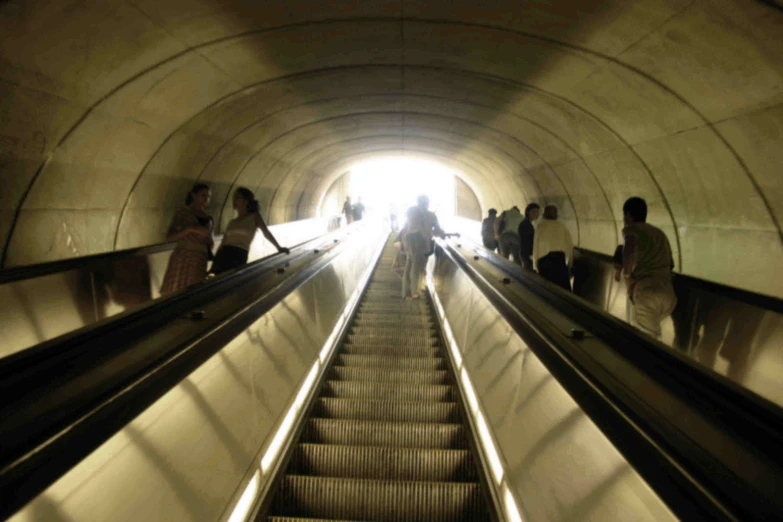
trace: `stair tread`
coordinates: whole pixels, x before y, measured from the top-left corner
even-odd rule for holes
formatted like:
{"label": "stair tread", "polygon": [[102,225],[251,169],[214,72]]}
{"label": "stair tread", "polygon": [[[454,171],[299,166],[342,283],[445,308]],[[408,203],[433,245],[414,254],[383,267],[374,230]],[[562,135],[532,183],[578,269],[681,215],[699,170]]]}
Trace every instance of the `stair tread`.
{"label": "stair tread", "polygon": [[[286,475],[281,482],[272,510],[277,514],[298,516],[302,515],[344,519],[403,520],[414,522],[435,521],[439,522],[478,521],[490,520],[479,482],[469,482],[397,481],[393,480],[317,477],[294,475]],[[360,498],[361,502],[350,501]]]}
{"label": "stair tread", "polygon": [[301,443],[296,448],[289,464],[287,474],[294,475],[390,480],[418,481],[473,482],[477,480],[477,474],[471,451],[466,449],[412,448]]}
{"label": "stair tread", "polygon": [[323,389],[324,397],[346,398],[363,397],[383,397],[383,400],[398,400],[444,402],[451,402],[456,395],[454,387],[448,384],[385,383],[362,381],[345,381],[327,380]]}

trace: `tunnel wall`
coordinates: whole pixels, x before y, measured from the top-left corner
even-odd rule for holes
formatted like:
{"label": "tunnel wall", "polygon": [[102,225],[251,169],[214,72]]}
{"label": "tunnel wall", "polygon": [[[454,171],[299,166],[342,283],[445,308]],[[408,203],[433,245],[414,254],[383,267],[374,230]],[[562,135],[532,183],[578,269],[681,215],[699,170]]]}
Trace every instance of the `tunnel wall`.
{"label": "tunnel wall", "polygon": [[580,246],[609,254],[620,240],[621,203],[630,195],[642,195],[650,204],[650,221],[665,230],[674,246],[678,271],[774,296],[783,296],[781,231],[783,139],[783,14],[773,4],[742,0],[555,0],[543,3],[449,1],[344,3],[275,0],[259,5],[242,1],[103,0],[31,2],[10,0],[0,4],[0,239],[4,268],[158,242],[194,180],[211,183],[215,196],[211,210],[221,225],[229,220],[231,188],[241,185],[254,189],[271,224],[315,216],[323,193],[349,162],[391,152],[418,155],[459,167],[484,209],[534,201],[557,204]]}

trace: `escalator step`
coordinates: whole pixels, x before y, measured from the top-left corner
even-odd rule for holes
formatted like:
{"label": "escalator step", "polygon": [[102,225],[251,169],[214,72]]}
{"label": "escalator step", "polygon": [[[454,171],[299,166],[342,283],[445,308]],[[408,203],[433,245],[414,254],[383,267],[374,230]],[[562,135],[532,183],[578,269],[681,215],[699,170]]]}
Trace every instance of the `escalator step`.
{"label": "escalator step", "polygon": [[429,327],[416,325],[411,327],[404,325],[397,324],[386,326],[367,326],[359,325],[353,326],[350,330],[350,334],[358,337],[367,336],[371,336],[385,338],[397,338],[402,337],[409,338],[413,337],[426,339],[437,338],[437,333],[433,327]]}
{"label": "escalator step", "polygon": [[375,355],[405,357],[428,357],[432,358],[440,356],[440,348],[435,347],[417,346],[372,345],[359,345],[343,344],[341,352],[345,354],[366,355]]}
{"label": "escalator step", "polygon": [[303,431],[302,442],[326,444],[356,445],[386,447],[431,448],[444,449],[468,449],[467,430],[462,424],[446,424],[399,422],[359,421],[351,421],[336,419],[314,419],[309,420]]}
{"label": "escalator step", "polygon": [[384,335],[380,333],[367,335],[367,334],[360,335],[352,334],[347,335],[346,339],[346,343],[351,344],[360,344],[364,345],[379,344],[387,345],[391,344],[405,346],[426,346],[431,347],[438,346],[440,340],[435,336],[429,336],[425,337],[417,336],[408,336],[405,329],[401,327],[396,335]]}
{"label": "escalator step", "polygon": [[392,315],[380,313],[364,312],[358,312],[354,323],[358,326],[369,326],[380,325],[384,326],[389,325],[398,327],[419,325],[420,326],[429,326],[431,327],[435,325],[434,319],[430,317],[412,313],[404,316],[406,322],[402,324],[400,315]]}
{"label": "escalator step", "polygon": [[403,312],[429,315],[430,309],[426,302],[419,299],[412,301],[405,301],[401,300],[398,302],[386,299],[375,302],[368,302],[362,301],[358,308],[363,311],[370,311],[374,310],[380,312]]}
{"label": "escalator step", "polygon": [[366,522],[364,521],[354,521],[344,520],[328,519],[324,519],[293,517],[285,517],[271,516],[265,518],[266,522]]}
{"label": "escalator step", "polygon": [[365,522],[361,520],[336,520],[332,518],[312,518],[290,517],[266,517],[266,522]]}
{"label": "escalator step", "polygon": [[443,358],[435,357],[411,357],[387,355],[371,355],[339,354],[335,364],[346,367],[391,368],[389,369],[430,371],[437,370],[445,370],[446,366]]}
{"label": "escalator step", "polygon": [[314,416],[325,418],[334,418],[352,420],[397,421],[443,423],[461,422],[457,403],[441,403],[414,401],[403,402],[328,398],[318,398],[313,411]]}
{"label": "escalator step", "polygon": [[287,473],[292,475],[388,480],[452,482],[474,482],[478,480],[476,468],[469,450],[450,450],[407,448],[391,448],[356,446],[309,444],[301,444],[295,448]]}
{"label": "escalator step", "polygon": [[443,402],[451,402],[455,400],[456,394],[452,386],[446,385],[421,385],[399,384],[381,384],[374,382],[359,382],[327,381],[322,390],[322,396],[329,397],[351,399],[389,400]]}
{"label": "escalator step", "polygon": [[490,520],[479,485],[475,483],[401,482],[377,480],[332,478],[300,476],[286,476],[282,481],[272,507],[273,513],[288,516],[315,516],[335,519],[372,520],[395,520],[409,522],[477,522]]}
{"label": "escalator step", "polygon": [[449,384],[447,371],[430,371],[398,370],[379,368],[334,366],[329,371],[329,378],[333,380],[348,381],[365,381],[387,383],[434,384]]}

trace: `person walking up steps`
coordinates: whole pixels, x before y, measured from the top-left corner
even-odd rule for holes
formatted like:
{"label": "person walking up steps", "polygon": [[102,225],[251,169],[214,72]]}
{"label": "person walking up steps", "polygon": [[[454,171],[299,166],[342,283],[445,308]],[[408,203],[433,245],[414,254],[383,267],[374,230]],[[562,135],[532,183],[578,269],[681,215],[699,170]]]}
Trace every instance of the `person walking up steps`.
{"label": "person walking up steps", "polygon": [[494,252],[498,247],[498,242],[495,236],[495,222],[497,218],[497,209],[491,208],[488,212],[488,217],[483,220],[481,232],[482,240],[484,247]]}
{"label": "person walking up steps", "polygon": [[499,245],[500,255],[507,260],[511,256],[516,264],[522,265],[521,247],[519,233],[519,227],[523,221],[523,217],[518,207],[515,206],[503,212],[495,221],[495,235]]}
{"label": "person walking up steps", "polygon": [[566,290],[571,291],[569,267],[573,259],[573,241],[570,233],[564,224],[557,220],[558,216],[557,208],[553,205],[547,205],[544,209],[544,219],[538,226],[535,232],[533,254],[539,274],[546,279],[560,286]]}
{"label": "person walking up steps", "polygon": [[405,270],[403,275],[402,296],[404,300],[418,299],[423,285],[423,280],[426,263],[433,236],[445,237],[444,231],[440,228],[437,217],[433,212],[429,211],[429,198],[423,195],[418,197],[418,204],[407,211],[407,224],[405,228],[402,243],[405,250],[406,258]]}
{"label": "person walking up steps", "polygon": [[623,214],[625,226],[622,233],[624,241],[622,254],[623,272],[625,279],[628,298],[631,302],[631,324],[659,340],[662,334],[661,323],[664,318],[672,313],[676,305],[677,300],[672,283],[672,272],[674,264],[669,240],[663,231],[647,223],[647,204],[643,198],[633,197],[626,201],[623,207]]}

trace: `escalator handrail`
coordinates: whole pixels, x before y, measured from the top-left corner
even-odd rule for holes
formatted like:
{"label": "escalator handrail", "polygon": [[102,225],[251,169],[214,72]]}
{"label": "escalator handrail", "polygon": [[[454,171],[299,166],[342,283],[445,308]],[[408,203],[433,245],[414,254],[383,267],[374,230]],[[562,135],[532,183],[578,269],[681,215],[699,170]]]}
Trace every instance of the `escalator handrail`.
{"label": "escalator handrail", "polygon": [[[177,242],[165,242],[156,244],[133,248],[113,251],[103,253],[23,266],[0,270],[0,285],[21,281],[74,270],[87,269],[94,266],[104,265],[107,261],[112,262],[118,259],[150,255],[175,249]],[[223,236],[215,236],[217,240]]]}
{"label": "escalator handrail", "polygon": [[[592,333],[600,333],[600,337],[625,357],[650,371],[654,369],[667,376],[677,375],[681,383],[692,386],[691,393],[696,394],[708,390],[710,395],[720,393],[721,399],[712,401],[718,404],[737,404],[743,418],[749,413],[763,420],[763,425],[774,426],[777,434],[783,433],[783,409],[724,376],[706,368],[686,355],[660,342],[642,334],[632,326],[572,293],[568,292],[519,266],[474,244],[473,251],[515,281],[523,285],[579,324],[587,325]],[[464,257],[460,252],[455,251],[456,256]]]}
{"label": "escalator handrail", "polygon": [[[352,231],[338,231],[304,243],[301,247],[311,254],[314,243],[322,245],[319,254],[282,282],[270,282],[263,294],[242,303],[226,317],[216,319],[219,323],[187,334],[187,338],[178,338],[178,345],[161,347],[165,356],[129,370],[125,376],[109,383],[103,382],[87,397],[80,397],[81,385],[91,374],[99,376],[102,369],[113,363],[117,367],[125,364],[121,358],[113,362],[113,353],[119,357],[130,352],[139,339],[129,339],[122,347],[115,343],[124,336],[112,330],[102,331],[100,336],[92,333],[85,342],[92,346],[111,345],[111,353],[93,366],[78,367],[78,363],[70,362],[72,372],[57,384],[74,406],[57,419],[51,420],[45,415],[36,418],[37,425],[29,427],[25,424],[15,431],[6,427],[15,425],[9,419],[17,412],[42,407],[51,388],[46,372],[56,371],[58,366],[39,361],[38,367],[44,366],[44,373],[37,372],[35,367],[20,379],[15,379],[17,386],[28,386],[30,390],[9,391],[5,380],[0,380],[3,396],[10,398],[2,407],[3,413],[0,417],[0,431],[3,453],[0,463],[0,520],[13,513],[95,449],[248,327],[263,313],[267,311],[329,264],[342,250],[344,242],[334,236],[349,236]],[[191,307],[194,295],[220,295],[224,298],[232,296],[231,289],[262,274],[272,261],[276,262],[271,268],[281,267],[288,261],[275,255],[197,288],[180,294]],[[166,299],[165,309],[153,315],[147,314],[126,327],[148,334],[145,324],[154,318],[156,326],[167,321],[161,315],[176,317],[182,310]]]}
{"label": "escalator handrail", "polygon": [[[762,309],[771,311],[779,314],[783,314],[783,299],[738,288],[722,284],[677,272],[672,272],[673,280],[682,280],[690,287],[698,288],[705,291],[713,293],[725,298]],[[610,265],[614,262],[612,256],[602,253],[580,247],[575,247],[575,251],[581,256],[596,260]]]}
{"label": "escalator handrail", "polygon": [[[233,285],[235,280],[245,278],[251,274],[257,278],[274,269],[284,256],[278,252],[216,277],[208,279],[167,296],[152,300],[133,309],[84,326],[38,344],[11,354],[0,359],[0,382],[39,361],[59,357],[69,350],[79,347],[94,337],[99,336],[128,324],[134,323],[153,315],[165,314],[174,305],[185,303],[192,308],[193,303],[199,302],[198,296],[209,291]],[[290,254],[284,259],[289,262],[342,236],[345,232],[338,230],[303,242],[290,247]]]}
{"label": "escalator handrail", "polygon": [[[776,496],[755,491],[752,484],[743,482],[735,475],[721,475],[720,470],[730,470],[731,454],[715,454],[702,450],[692,455],[680,449],[694,446],[688,435],[691,418],[674,419],[648,405],[640,393],[647,388],[634,389],[615,378],[606,381],[606,369],[600,370],[600,362],[584,363],[592,357],[555,327],[544,323],[542,329],[534,327],[535,335],[547,340],[544,351],[534,349],[541,359],[565,361],[577,371],[567,371],[568,377],[582,392],[591,388],[602,391],[592,394],[572,395],[583,408],[593,410],[590,416],[612,418],[611,410],[621,411],[635,429],[625,429],[624,437],[611,437],[616,445],[634,453],[635,465],[658,477],[656,484],[688,505],[689,501],[666,484],[679,474],[681,487],[691,487],[691,496],[701,498],[700,505],[717,507],[717,514],[725,511],[724,502],[731,506],[730,511],[752,512],[755,508],[765,513],[782,503]],[[760,466],[754,469],[765,470],[766,476],[783,477],[783,466],[777,456],[781,441],[780,408],[718,378],[690,363],[686,373],[700,372],[713,387],[706,389],[702,380],[677,379],[676,375],[683,366],[678,355],[661,344],[665,351],[621,322],[557,287],[480,248],[475,248],[472,252],[546,300],[562,313],[573,307],[585,308],[598,325],[587,323],[599,330],[606,325],[619,329],[626,346],[605,343],[615,355],[628,360],[662,388],[673,386],[677,399],[712,425],[713,433],[725,434],[736,448],[750,448]],[[511,302],[504,294],[505,281],[488,281],[456,247],[440,240],[439,248],[473,280],[517,331],[530,330],[530,319],[520,320],[527,315],[524,304]],[[646,364],[639,365],[639,354],[663,355],[652,368]],[[654,441],[658,450],[638,454],[645,438]],[[680,462],[661,477],[659,469],[666,466],[669,454],[676,455],[674,462]],[[616,419],[602,426],[607,434],[620,431]],[[653,373],[667,375],[669,380],[657,381]],[[732,521],[732,515],[721,517]],[[635,438],[643,442],[628,442]]]}

